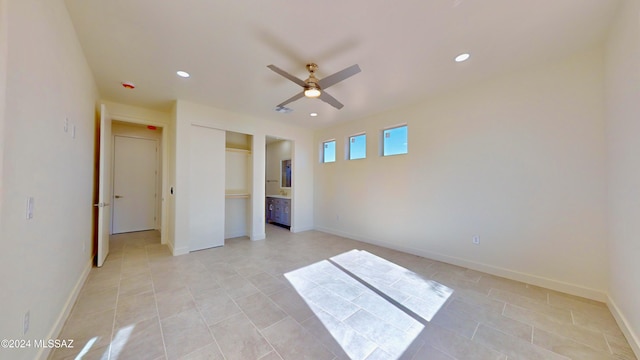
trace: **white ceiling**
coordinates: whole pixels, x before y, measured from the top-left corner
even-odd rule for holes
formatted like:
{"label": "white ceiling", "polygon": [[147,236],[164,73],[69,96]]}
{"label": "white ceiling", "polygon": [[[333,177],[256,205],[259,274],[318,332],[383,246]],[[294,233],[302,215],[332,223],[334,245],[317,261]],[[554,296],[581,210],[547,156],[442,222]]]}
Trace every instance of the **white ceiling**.
{"label": "white ceiling", "polygon": [[[539,62],[550,61],[603,42],[618,0],[409,0],[392,2],[387,0],[236,0],[65,0],[89,64],[93,70],[102,97],[107,100],[167,111],[175,99],[183,99],[253,116],[316,128],[363,117],[418,101],[436,93]],[[274,111],[275,106],[302,90],[299,86],[268,69],[266,65],[273,64],[302,79],[307,77],[306,62],[315,62],[320,66],[317,75],[321,78],[357,63],[363,71],[327,90],[346,106],[339,111],[322,101],[304,98],[287,105],[295,111],[285,114]],[[452,58],[463,52],[471,53],[470,61],[456,64]],[[176,76],[177,69],[191,72],[191,78],[183,79]],[[136,86],[135,90],[123,89],[122,81],[132,81]],[[310,111],[319,113],[319,117],[309,117]]]}

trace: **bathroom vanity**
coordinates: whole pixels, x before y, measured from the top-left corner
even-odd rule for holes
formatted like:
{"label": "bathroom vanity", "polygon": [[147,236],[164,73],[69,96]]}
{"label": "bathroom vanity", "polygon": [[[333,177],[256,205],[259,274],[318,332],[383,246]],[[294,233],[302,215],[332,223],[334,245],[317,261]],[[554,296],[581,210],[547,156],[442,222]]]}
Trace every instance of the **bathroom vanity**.
{"label": "bathroom vanity", "polygon": [[273,223],[289,227],[291,226],[291,201],[290,197],[274,195],[270,195],[266,197],[265,205],[266,203],[266,222]]}

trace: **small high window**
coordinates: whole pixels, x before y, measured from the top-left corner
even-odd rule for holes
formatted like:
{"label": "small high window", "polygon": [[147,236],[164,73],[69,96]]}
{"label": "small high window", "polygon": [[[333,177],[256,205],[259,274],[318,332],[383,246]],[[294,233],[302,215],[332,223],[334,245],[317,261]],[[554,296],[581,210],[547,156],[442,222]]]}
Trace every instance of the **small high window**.
{"label": "small high window", "polygon": [[403,125],[401,126],[395,127],[383,130],[383,145],[383,156],[387,156],[394,155],[404,154],[408,153],[408,136],[407,125]]}
{"label": "small high window", "polygon": [[327,141],[323,142],[323,156],[322,161],[323,163],[334,162],[336,161],[336,141],[334,140],[329,140],[331,141]]}
{"label": "small high window", "polygon": [[361,135],[356,135],[349,137],[349,160],[362,159],[366,158],[366,134],[359,134]]}

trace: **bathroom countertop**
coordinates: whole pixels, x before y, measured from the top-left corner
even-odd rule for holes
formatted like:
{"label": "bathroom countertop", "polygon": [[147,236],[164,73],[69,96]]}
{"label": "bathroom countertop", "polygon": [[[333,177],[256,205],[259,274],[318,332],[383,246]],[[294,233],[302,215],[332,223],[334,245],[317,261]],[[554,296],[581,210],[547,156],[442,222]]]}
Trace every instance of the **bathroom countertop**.
{"label": "bathroom countertop", "polygon": [[290,196],[276,195],[266,195],[265,197],[269,198],[269,197],[273,198],[286,199],[291,199],[291,197]]}

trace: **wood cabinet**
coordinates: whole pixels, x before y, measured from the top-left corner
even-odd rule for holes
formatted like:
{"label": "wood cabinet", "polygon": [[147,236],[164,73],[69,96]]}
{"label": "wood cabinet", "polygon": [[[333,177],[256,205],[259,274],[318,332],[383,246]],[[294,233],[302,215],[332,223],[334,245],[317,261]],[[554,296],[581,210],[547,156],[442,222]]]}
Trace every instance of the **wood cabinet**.
{"label": "wood cabinet", "polygon": [[265,202],[266,206],[266,218],[267,222],[281,224],[279,225],[290,226],[291,224],[291,217],[290,213],[291,205],[291,200],[287,199],[272,197],[267,197]]}

